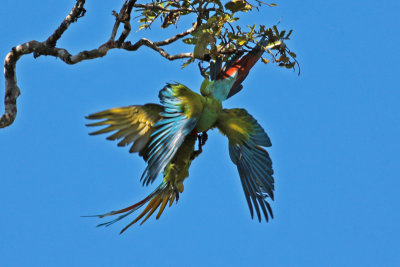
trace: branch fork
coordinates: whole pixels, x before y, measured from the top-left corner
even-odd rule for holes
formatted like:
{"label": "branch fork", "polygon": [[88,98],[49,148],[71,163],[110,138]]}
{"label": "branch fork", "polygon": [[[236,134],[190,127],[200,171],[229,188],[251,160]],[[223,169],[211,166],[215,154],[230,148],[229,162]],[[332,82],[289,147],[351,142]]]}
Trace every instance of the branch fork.
{"label": "branch fork", "polygon": [[[82,51],[75,55],[71,55],[66,49],[56,47],[58,41],[70,25],[85,15],[86,11],[84,7],[85,0],[77,0],[75,5],[60,25],[46,41],[42,42],[34,40],[27,42],[12,48],[5,58],[4,64],[5,86],[5,96],[4,100],[5,106],[5,112],[0,118],[0,128],[5,128],[13,123],[17,114],[17,99],[20,94],[20,90],[17,84],[16,69],[16,65],[19,59],[24,55],[33,54],[34,58],[41,56],[52,56],[60,59],[67,64],[72,65],[80,62],[105,56],[110,49],[124,49],[128,51],[136,51],[142,46],[146,46],[157,52],[162,56],[169,60],[173,60],[194,57],[193,53],[183,53],[175,55],[171,55],[160,47],[168,45],[180,39],[196,30],[198,23],[195,23],[190,29],[165,40],[156,42],[143,38],[133,44],[129,41],[125,41],[131,30],[130,20],[132,10],[136,3],[136,0],[126,0],[123,5],[119,13],[112,11],[116,19],[109,40],[95,49]],[[117,41],[116,39],[117,31],[121,23],[125,26]],[[143,7],[138,4],[137,7]]]}

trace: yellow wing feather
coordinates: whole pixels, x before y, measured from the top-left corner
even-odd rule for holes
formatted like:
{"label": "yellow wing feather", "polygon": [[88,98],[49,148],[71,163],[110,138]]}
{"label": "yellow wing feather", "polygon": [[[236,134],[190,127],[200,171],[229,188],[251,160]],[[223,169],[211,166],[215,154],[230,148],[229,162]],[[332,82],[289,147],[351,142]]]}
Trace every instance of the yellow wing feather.
{"label": "yellow wing feather", "polygon": [[261,211],[263,214],[267,222],[269,217],[273,217],[272,209],[268,201],[269,198],[273,200],[274,196],[274,180],[273,175],[272,162],[268,153],[263,147],[270,147],[271,143],[269,138],[259,123],[244,109],[224,109],[219,116],[216,125],[221,132],[229,138],[229,152],[231,160],[237,167],[251,215],[253,218],[255,209],[259,222],[262,218]]}
{"label": "yellow wing feather", "polygon": [[254,126],[249,118],[249,115],[246,110],[242,109],[224,109],[219,115],[217,122],[217,126],[221,133],[227,136],[230,143],[237,144],[241,145],[249,139],[249,135],[254,127]]}
{"label": "yellow wing feather", "polygon": [[122,139],[118,144],[118,146],[126,146],[132,144],[129,152],[139,152],[149,143],[151,134],[154,130],[153,126],[157,121],[161,119],[160,113],[163,109],[162,105],[154,104],[148,104],[141,106],[131,106],[115,108],[110,109],[89,115],[86,119],[101,120],[103,121],[87,124],[87,126],[109,126],[94,132],[90,133],[90,135],[96,135],[105,133],[114,132],[114,133],[106,138],[109,140],[117,140]]}

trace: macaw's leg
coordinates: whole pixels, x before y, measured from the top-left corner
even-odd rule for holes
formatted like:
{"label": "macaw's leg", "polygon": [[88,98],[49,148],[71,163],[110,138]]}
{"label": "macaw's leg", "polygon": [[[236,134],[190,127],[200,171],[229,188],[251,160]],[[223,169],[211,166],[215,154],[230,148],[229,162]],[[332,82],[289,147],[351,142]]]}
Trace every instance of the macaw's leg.
{"label": "macaw's leg", "polygon": [[208,140],[208,136],[207,132],[202,132],[202,134],[198,136],[200,137],[199,140],[199,145],[203,146],[203,144],[204,146],[207,140]]}
{"label": "macaw's leg", "polygon": [[[183,189],[183,187],[182,188],[180,191],[177,185],[173,185],[172,187],[175,194],[175,198],[176,202],[177,203],[179,199],[179,194],[182,193]],[[182,186],[184,185],[181,183],[179,184]]]}
{"label": "macaw's leg", "polygon": [[208,134],[205,132],[200,133],[202,134],[197,134],[198,144],[198,150],[193,151],[193,153],[191,159],[192,160],[194,159],[202,153],[202,146],[204,146],[208,138]]}

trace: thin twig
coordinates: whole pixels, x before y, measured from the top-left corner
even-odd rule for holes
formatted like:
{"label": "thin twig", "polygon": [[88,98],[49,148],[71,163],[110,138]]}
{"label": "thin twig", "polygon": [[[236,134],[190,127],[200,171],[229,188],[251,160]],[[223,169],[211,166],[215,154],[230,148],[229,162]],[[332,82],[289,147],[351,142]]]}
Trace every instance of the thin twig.
{"label": "thin twig", "polygon": [[71,23],[75,22],[79,19],[77,18],[83,17],[86,11],[84,8],[85,0],[77,0],[77,2],[75,6],[74,6],[69,14],[64,20],[61,24],[47,40],[45,41],[46,45],[52,46],[56,46],[57,41],[61,38],[62,34],[66,31]]}
{"label": "thin twig", "polygon": [[[168,13],[186,12],[191,13],[196,13],[197,11],[196,9],[192,8],[180,8],[170,9],[153,4],[134,4],[134,7],[143,9],[144,10],[157,10],[162,11]],[[205,8],[201,11],[204,13],[214,11],[219,11],[220,9],[214,7],[212,8]]]}
{"label": "thin twig", "polygon": [[153,4],[134,4],[135,9],[136,8],[140,8],[144,10],[156,10],[163,11],[168,13],[185,12],[196,12],[192,9],[188,8],[182,8],[170,9]]}
{"label": "thin twig", "polygon": [[126,1],[123,7],[124,10],[121,9],[120,18],[121,20],[124,24],[124,29],[119,38],[117,43],[120,45],[123,43],[128,36],[131,30],[130,20],[131,16],[132,9],[134,5],[136,2],[136,0],[126,0]]}
{"label": "thin twig", "polygon": [[126,42],[122,44],[120,48],[130,51],[135,51],[139,49],[143,45],[148,47],[159,53],[160,55],[169,60],[173,60],[187,58],[192,58],[194,57],[193,53],[181,53],[176,55],[172,55],[168,54],[165,50],[156,45],[157,44],[145,38],[142,38],[134,44],[129,43],[131,42]]}
{"label": "thin twig", "polygon": [[194,23],[192,27],[189,29],[181,33],[177,34],[174,36],[165,40],[153,43],[157,46],[164,46],[172,43],[181,38],[182,38],[187,35],[192,33],[193,32],[198,28],[199,24],[197,21],[196,23]]}

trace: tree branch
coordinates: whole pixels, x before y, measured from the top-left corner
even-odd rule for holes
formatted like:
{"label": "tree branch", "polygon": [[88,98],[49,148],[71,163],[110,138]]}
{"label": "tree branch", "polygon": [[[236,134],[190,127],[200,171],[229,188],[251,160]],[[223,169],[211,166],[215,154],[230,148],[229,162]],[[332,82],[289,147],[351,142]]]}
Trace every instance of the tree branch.
{"label": "tree branch", "polygon": [[[20,57],[25,54],[32,53],[34,50],[30,46],[30,42],[29,42],[22,45],[12,48],[11,52],[8,53],[5,59],[4,65],[5,85],[5,97],[4,102],[5,106],[5,110],[4,114],[0,118],[0,128],[6,127],[13,123],[15,119],[17,113],[17,109],[16,100],[20,94],[20,90],[17,85],[16,68],[16,64]],[[86,0],[77,0],[77,2],[69,14],[55,31],[42,45],[49,47],[54,47],[59,39],[71,23],[75,22],[78,18],[83,16],[85,12],[84,5]]]}
{"label": "tree branch", "polygon": [[53,46],[55,46],[57,41],[61,38],[62,34],[66,31],[71,23],[76,22],[78,18],[83,17],[86,11],[84,8],[85,0],[77,0],[77,2],[69,14],[51,36],[45,41],[46,45]]}
{"label": "tree branch", "polygon": [[[107,42],[94,49],[82,51],[72,56],[67,49],[57,47],[57,42],[72,23],[77,21],[80,17],[84,16],[86,11],[84,8],[85,0],[76,0],[76,4],[57,29],[43,42],[33,40],[14,47],[6,56],[4,64],[5,86],[5,112],[0,118],[0,128],[6,127],[12,124],[16,117],[17,113],[17,99],[20,94],[20,90],[17,84],[16,69],[16,65],[19,59],[24,55],[32,53],[35,58],[44,55],[59,58],[67,64],[72,65],[87,60],[103,57],[112,49],[123,49],[129,51],[137,51],[141,46],[146,46],[152,49],[168,60],[185,59],[183,58],[196,59],[203,61],[210,61],[211,55],[206,53],[198,56],[192,52],[182,53],[172,55],[168,53],[161,47],[169,45],[198,30],[202,23],[207,22],[206,28],[213,29],[218,36],[222,29],[220,24],[222,19],[222,26],[226,21],[226,16],[232,16],[224,12],[224,8],[208,7],[206,6],[212,2],[201,0],[196,4],[191,3],[191,8],[183,7],[179,2],[170,9],[162,5],[150,4],[136,4],[136,0],[125,0],[120,12],[112,11],[115,18],[115,22],[110,37]],[[144,14],[145,11],[154,12],[155,19],[162,13],[168,13],[161,27],[168,26],[179,17],[186,14],[196,14],[196,20],[192,27],[184,31],[164,40],[154,42],[146,38],[141,39],[132,44],[130,41],[125,41],[131,31],[130,19],[131,19],[132,8],[136,8]],[[241,51],[245,51],[243,46],[238,43],[239,38],[244,38],[244,33],[241,32],[239,27],[237,34],[231,26],[236,44],[233,46],[228,46],[229,42],[222,42],[222,50],[217,51],[218,54],[229,55]],[[289,62],[285,53],[281,65],[289,68],[293,63]],[[117,39],[118,29],[122,22],[124,29]],[[214,16],[215,20],[209,22],[210,12],[215,12]],[[270,38],[280,39],[280,35],[284,36],[284,31]],[[167,17],[171,14],[176,14],[173,19]],[[281,49],[277,52],[281,54],[286,52]],[[261,30],[253,34],[255,35],[260,34]],[[291,33],[291,30],[285,38],[287,39]],[[274,48],[276,44],[265,49]],[[291,56],[296,54],[287,51]],[[272,35],[272,30],[269,29],[269,34]],[[274,32],[278,32],[275,25]],[[209,45],[216,47],[215,43]],[[142,15],[146,18],[150,15]],[[218,38],[226,38],[223,35]],[[255,38],[249,37],[250,41]],[[195,41],[197,37],[191,39]],[[249,41],[245,39],[245,43]]]}
{"label": "tree branch", "polygon": [[157,46],[157,42],[155,43],[145,38],[142,38],[134,44],[129,43],[131,42],[126,42],[122,44],[120,48],[124,49],[128,51],[135,51],[139,49],[143,45],[148,47],[159,53],[162,56],[169,60],[173,60],[187,58],[192,58],[194,57],[193,53],[181,53],[176,55],[172,55],[168,54],[165,50]]}
{"label": "tree branch", "polygon": [[132,10],[133,7],[136,2],[136,0],[126,0],[124,5],[121,10],[122,14],[123,14],[120,19],[124,24],[124,29],[120,36],[118,40],[118,44],[121,45],[125,40],[129,34],[131,30],[130,19],[132,17],[130,17]]}
{"label": "tree branch", "polygon": [[134,7],[140,8],[144,10],[148,10],[146,9],[153,10],[158,10],[163,11],[168,13],[185,12],[196,12],[191,8],[182,8],[170,9],[153,4],[134,4]]}
{"label": "tree branch", "polygon": [[197,22],[191,27],[193,28],[188,29],[188,30],[181,33],[177,34],[174,36],[170,38],[163,41],[161,41],[154,43],[157,46],[164,46],[172,43],[181,38],[182,38],[187,35],[190,34],[195,31],[198,27],[200,23],[198,22]]}
{"label": "tree branch", "polygon": [[[17,113],[17,99],[20,94],[20,90],[17,84],[16,69],[16,65],[19,59],[24,55],[33,53],[35,58],[43,55],[57,57],[67,64],[72,65],[80,62],[84,60],[88,60],[105,56],[110,49],[124,49],[128,51],[136,51],[143,45],[148,47],[159,53],[162,56],[169,60],[173,60],[187,58],[194,58],[193,53],[182,53],[175,55],[171,55],[159,47],[170,44],[195,31],[199,23],[197,22],[189,29],[163,41],[153,42],[145,38],[143,38],[133,44],[125,41],[130,32],[130,15],[137,0],[126,0],[119,14],[114,11],[116,20],[109,40],[98,48],[87,51],[82,51],[75,55],[71,55],[66,49],[56,47],[57,42],[68,28],[70,24],[76,21],[85,14],[84,4],[86,0],[77,0],[77,2],[68,15],[61,24],[47,40],[43,42],[33,40],[15,47],[11,51],[6,57],[4,65],[5,85],[5,112],[0,118],[0,128],[6,127],[12,124],[16,117]],[[120,23],[124,23],[124,29],[116,43],[115,39]],[[207,60],[207,55],[204,59]]]}

